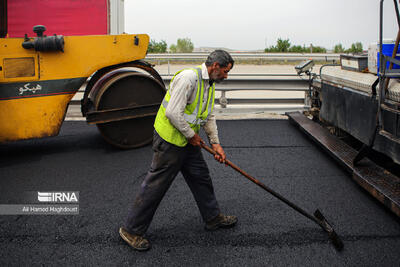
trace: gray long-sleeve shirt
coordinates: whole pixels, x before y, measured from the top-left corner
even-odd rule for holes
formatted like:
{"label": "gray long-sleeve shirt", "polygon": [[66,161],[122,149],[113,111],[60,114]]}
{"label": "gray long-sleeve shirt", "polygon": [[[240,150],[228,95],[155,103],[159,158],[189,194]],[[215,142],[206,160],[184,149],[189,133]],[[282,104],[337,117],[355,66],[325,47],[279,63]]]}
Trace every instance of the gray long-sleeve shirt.
{"label": "gray long-sleeve shirt", "polygon": [[[196,97],[197,87],[197,75],[193,70],[184,70],[175,76],[174,80],[171,82],[169,91],[171,96],[166,111],[166,116],[175,127],[188,139],[192,138],[195,133],[188,123],[184,120],[184,111],[186,106],[194,101]],[[214,112],[211,112],[208,117],[207,121],[203,127],[211,144],[219,144],[218,132]],[[209,84],[209,77],[207,69],[204,63],[201,65],[202,73],[202,78],[204,82],[203,111],[206,107],[210,87]]]}

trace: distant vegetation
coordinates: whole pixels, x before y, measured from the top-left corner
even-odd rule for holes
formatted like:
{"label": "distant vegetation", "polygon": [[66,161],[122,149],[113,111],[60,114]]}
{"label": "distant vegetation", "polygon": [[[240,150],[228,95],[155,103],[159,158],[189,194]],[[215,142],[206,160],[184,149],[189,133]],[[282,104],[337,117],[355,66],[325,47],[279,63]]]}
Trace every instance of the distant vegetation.
{"label": "distant vegetation", "polygon": [[361,42],[357,42],[352,44],[350,49],[346,50],[346,52],[355,53],[361,53],[363,51],[363,47]]}
{"label": "distant vegetation", "polygon": [[194,48],[194,44],[192,42],[190,38],[181,38],[183,39],[178,38],[176,46],[175,44],[170,45],[170,51],[173,53],[190,53],[192,52]]}
{"label": "distant vegetation", "polygon": [[363,51],[363,47],[361,42],[355,42],[357,43],[353,43],[349,49],[345,49],[340,43],[336,45],[335,44],[334,51],[332,52],[337,53],[362,53]]}
{"label": "distant vegetation", "polygon": [[148,53],[166,53],[167,51],[167,45],[166,41],[162,40],[160,42],[154,41],[156,40],[151,40],[149,43],[148,49]]}
{"label": "distant vegetation", "polygon": [[343,47],[341,43],[337,44],[334,46],[334,48],[333,52],[336,53],[341,53],[345,52],[345,48]]}
{"label": "distant vegetation", "polygon": [[[290,40],[288,39],[284,39],[278,38],[277,42],[275,46],[270,46],[269,48],[265,48],[265,52],[274,53],[272,52],[286,53],[284,52],[299,53],[326,53],[327,49],[323,47],[319,46],[311,46],[306,47],[304,44],[303,46],[297,45],[291,45]],[[350,48],[345,49],[341,43],[335,45],[333,51],[335,53],[363,53],[363,47],[361,42],[357,42],[352,44]]]}
{"label": "distant vegetation", "polygon": [[[325,53],[328,51],[324,47],[311,45],[307,47],[304,45],[292,45],[289,39],[284,39],[278,38],[275,46],[270,46],[269,48],[265,48],[265,52],[270,53],[286,53],[284,52],[293,53]],[[169,52],[176,53],[189,53],[193,52],[194,45],[190,38],[178,38],[176,44],[171,44],[169,47]],[[346,49],[341,43],[335,44],[333,51],[335,53],[363,53],[363,46],[361,42],[357,42],[352,44],[350,48]],[[168,46],[165,40],[157,41],[152,39],[149,44],[148,53],[168,53]]]}
{"label": "distant vegetation", "polygon": [[292,46],[288,38],[284,40],[280,38],[279,37],[275,46],[270,46],[269,48],[265,48],[265,52],[278,52],[283,53],[287,52],[296,53],[311,53],[309,52],[316,53],[326,53],[326,49],[322,47],[318,46],[313,46],[307,47],[298,45],[294,45]]}
{"label": "distant vegetation", "polygon": [[[170,52],[175,53],[190,53],[194,50],[194,45],[190,38],[179,38],[176,44],[171,44],[169,48]],[[167,41],[162,40],[158,42],[158,41],[152,39],[149,43],[148,49],[148,53],[164,53],[168,52],[167,50],[168,46],[166,42]]]}

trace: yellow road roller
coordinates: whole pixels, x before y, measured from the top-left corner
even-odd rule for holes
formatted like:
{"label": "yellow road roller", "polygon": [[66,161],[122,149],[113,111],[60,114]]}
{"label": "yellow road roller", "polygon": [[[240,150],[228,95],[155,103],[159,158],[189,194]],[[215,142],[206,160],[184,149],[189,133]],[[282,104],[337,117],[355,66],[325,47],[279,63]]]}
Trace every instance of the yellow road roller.
{"label": "yellow road roller", "polygon": [[0,38],[0,143],[18,140],[54,136],[58,134],[71,99],[82,85],[87,82],[81,105],[82,113],[89,124],[95,124],[106,141],[120,148],[134,148],[148,144],[152,139],[154,118],[165,93],[165,86],[159,74],[150,64],[144,61],[150,38],[145,34],[94,35],[80,36],[45,35],[46,28],[40,24],[33,28],[34,34],[20,38]]}

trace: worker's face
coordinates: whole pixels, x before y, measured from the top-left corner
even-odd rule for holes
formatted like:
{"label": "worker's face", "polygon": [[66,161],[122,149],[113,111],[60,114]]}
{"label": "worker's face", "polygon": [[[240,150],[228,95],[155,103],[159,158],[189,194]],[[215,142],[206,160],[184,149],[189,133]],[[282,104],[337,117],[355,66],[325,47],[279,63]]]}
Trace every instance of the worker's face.
{"label": "worker's face", "polygon": [[230,63],[225,67],[221,67],[218,62],[214,62],[211,68],[210,79],[216,82],[216,83],[220,83],[221,82],[228,77],[228,73],[231,69],[232,68],[232,64]]}

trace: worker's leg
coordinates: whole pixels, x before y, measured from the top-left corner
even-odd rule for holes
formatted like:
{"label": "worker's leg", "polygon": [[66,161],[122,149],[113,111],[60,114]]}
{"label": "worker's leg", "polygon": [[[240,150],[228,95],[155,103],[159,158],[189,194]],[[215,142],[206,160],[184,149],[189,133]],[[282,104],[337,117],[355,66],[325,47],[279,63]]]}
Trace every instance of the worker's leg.
{"label": "worker's leg", "polygon": [[180,169],[184,159],[185,152],[184,148],[180,148],[165,141],[155,132],[153,139],[153,148],[154,152],[151,167],[146,176],[141,186],[141,188],[129,213],[126,225],[127,231],[132,234],[142,235],[147,231],[155,212],[161,201]]}
{"label": "worker's leg", "polygon": [[212,181],[210,176],[208,167],[205,161],[201,152],[201,148],[188,145],[187,148],[187,152],[182,166],[181,171],[185,179],[193,194],[202,216],[205,222],[209,221],[217,216],[220,212],[219,206],[215,196]]}

